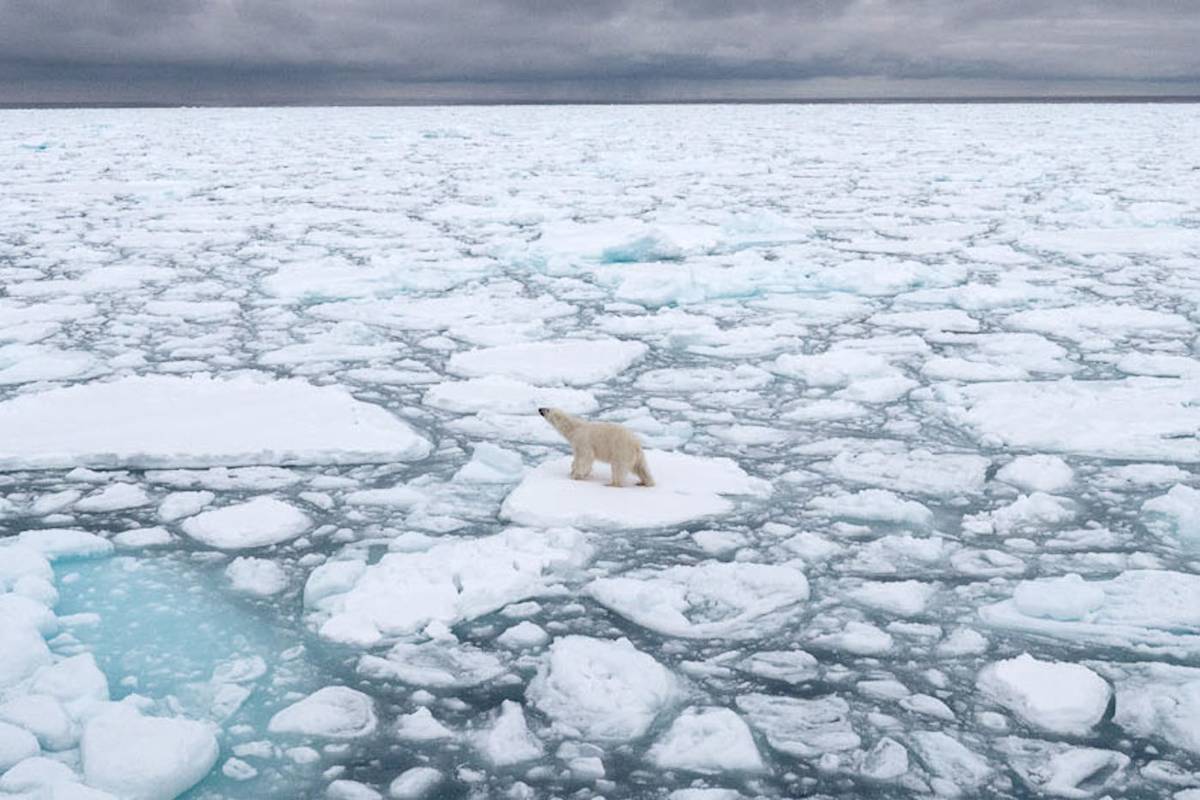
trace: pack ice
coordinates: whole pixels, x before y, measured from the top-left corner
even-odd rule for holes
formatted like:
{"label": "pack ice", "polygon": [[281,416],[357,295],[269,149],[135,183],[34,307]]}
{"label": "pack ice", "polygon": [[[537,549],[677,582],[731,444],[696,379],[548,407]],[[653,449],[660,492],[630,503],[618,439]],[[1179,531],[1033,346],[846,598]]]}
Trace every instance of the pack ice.
{"label": "pack ice", "polygon": [[[1195,798],[1200,790],[1200,580],[1196,559],[1200,452],[1200,140],[1194,104],[1092,104],[1,110],[0,273],[0,798],[252,800],[422,798],[737,800],[750,797]],[[568,445],[536,412],[541,405],[627,426],[642,439],[657,486],[610,488],[601,462],[590,480],[570,481]]]}

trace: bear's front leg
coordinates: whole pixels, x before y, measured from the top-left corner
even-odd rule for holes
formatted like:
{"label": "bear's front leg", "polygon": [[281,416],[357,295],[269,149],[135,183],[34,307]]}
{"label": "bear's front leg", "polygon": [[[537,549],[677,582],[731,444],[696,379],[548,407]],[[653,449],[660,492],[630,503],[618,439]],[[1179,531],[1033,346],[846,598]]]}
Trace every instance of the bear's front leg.
{"label": "bear's front leg", "polygon": [[570,477],[575,480],[582,480],[586,479],[591,475],[594,459],[593,455],[591,451],[581,449],[575,453],[570,472]]}

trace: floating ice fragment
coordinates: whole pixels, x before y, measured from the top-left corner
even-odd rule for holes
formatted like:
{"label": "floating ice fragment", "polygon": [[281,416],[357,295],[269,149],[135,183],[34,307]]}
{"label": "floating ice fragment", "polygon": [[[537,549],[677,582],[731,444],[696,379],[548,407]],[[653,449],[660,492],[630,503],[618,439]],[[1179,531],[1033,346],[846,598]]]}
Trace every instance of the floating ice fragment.
{"label": "floating ice fragment", "polygon": [[436,769],[429,767],[414,767],[407,770],[391,782],[389,786],[388,795],[395,800],[419,800],[428,796],[443,781],[443,774]]}
{"label": "floating ice fragment", "polygon": [[758,772],[766,769],[749,728],[739,715],[727,708],[705,707],[690,707],[682,711],[669,728],[649,750],[647,757],[650,762],[663,769],[678,769],[705,774],[718,774],[731,771],[746,772]]}
{"label": "floating ice fragment", "polygon": [[607,466],[597,463],[590,480],[572,480],[568,477],[570,458],[553,458],[529,472],[502,505],[501,516],[522,524],[543,527],[570,525],[586,528],[624,529],[662,527],[729,512],[734,505],[722,495],[765,497],[772,491],[768,482],[751,477],[728,458],[709,459],[672,452],[646,451],[646,458],[657,485],[650,487],[630,485],[620,489],[607,486]]}
{"label": "floating ice fragment", "polygon": [[1050,455],[1018,456],[998,471],[996,477],[1000,480],[1029,491],[1043,493],[1052,493],[1069,487],[1073,481],[1074,475],[1070,467],[1059,457]]}
{"label": "floating ice fragment", "polygon": [[268,731],[278,734],[294,734],[334,740],[353,739],[371,735],[375,731],[377,724],[373,700],[362,692],[342,686],[330,686],[321,689],[276,713],[269,721]]}
{"label": "floating ice fragment", "polygon": [[430,450],[429,443],[384,409],[357,400],[337,387],[317,387],[300,380],[266,380],[249,377],[231,378],[148,376],[82,384],[14,398],[0,405],[0,469],[49,469],[82,466],[111,467],[229,466],[251,464],[316,464],[377,463],[423,458]]}
{"label": "floating ice fragment", "polygon": [[260,597],[266,597],[277,594],[287,588],[288,580],[286,572],[275,562],[265,559],[245,557],[237,557],[225,569],[226,578],[230,581],[231,588],[235,591]]}
{"label": "floating ice fragment", "polygon": [[305,590],[305,603],[321,626],[322,634],[338,640],[337,625],[351,623],[355,629],[374,629],[377,636],[416,633],[434,620],[450,626],[495,611],[509,604],[542,594],[550,584],[589,561],[591,550],[584,535],[573,529],[536,530],[511,528],[499,534],[475,539],[455,539],[440,543],[421,553],[388,553],[378,563],[365,568],[360,562],[331,562],[312,571]]}
{"label": "floating ice fragment", "polygon": [[611,339],[566,339],[553,341],[515,344],[458,353],[451,357],[447,365],[450,372],[471,377],[502,376],[543,385],[565,384],[573,386],[593,384],[615,377],[644,355],[648,349],[642,342]]}
{"label": "floating ice fragment", "polygon": [[528,729],[523,708],[520,704],[510,700],[504,700],[499,713],[487,730],[477,735],[476,744],[481,753],[494,767],[506,767],[537,759],[543,755],[544,749],[541,743]]}
{"label": "floating ice fragment", "polygon": [[92,718],[86,723],[81,741],[83,773],[88,784],[114,794],[124,800],[170,800],[183,793],[202,779],[216,763],[220,751],[211,726],[192,720],[143,716],[131,707],[116,705]]}
{"label": "floating ice fragment", "polygon": [[365,655],[360,658],[358,670],[361,674],[375,678],[400,681],[412,685],[439,689],[472,687],[488,682],[504,674],[506,668],[503,662],[493,654],[468,644],[459,645],[452,642],[431,641],[420,644],[401,642],[394,645],[385,657]]}
{"label": "floating ice fragment", "polygon": [[109,555],[114,551],[113,543],[97,535],[80,530],[70,529],[36,529],[22,532],[18,537],[19,543],[41,553],[52,562],[62,559],[101,557]]}
{"label": "floating ice fragment", "polygon": [[1084,736],[1101,719],[1107,708],[1112,692],[1108,684],[1097,673],[1082,665],[1063,662],[1039,661],[1027,653],[1015,658],[992,663],[981,671],[976,683],[981,691],[1028,723],[1053,733]]}
{"label": "floating ice fragment", "polygon": [[737,696],[737,707],[747,715],[752,725],[764,734],[772,747],[783,753],[801,758],[815,758],[823,754],[855,749],[860,745],[860,737],[855,733],[850,721],[848,703],[836,695],[808,699],[762,694],[747,694]]}
{"label": "floating ice fragment", "polygon": [[786,622],[789,617],[809,596],[808,582],[801,571],[791,566],[742,563],[708,562],[694,566],[676,566],[658,570],[636,570],[619,577],[597,579],[587,586],[588,594],[607,607],[638,624],[662,634],[687,638],[718,638],[741,639],[762,637]]}
{"label": "floating ice fragment", "polygon": [[188,536],[211,547],[228,550],[246,549],[282,543],[296,538],[312,526],[312,520],[297,508],[280,500],[263,496],[249,501],[204,512],[183,522],[182,529]]}
{"label": "floating ice fragment", "polygon": [[556,725],[569,735],[600,742],[620,742],[638,738],[646,732],[659,714],[676,703],[682,693],[677,677],[650,656],[636,649],[627,639],[608,640],[573,635],[555,639],[536,676],[526,689],[527,696],[536,707],[555,721]]}
{"label": "floating ice fragment", "polygon": [[1152,524],[1159,523],[1185,547],[1194,548],[1200,547],[1200,491],[1182,484],[1177,484],[1164,495],[1145,501],[1142,506],[1142,512],[1150,518]]}

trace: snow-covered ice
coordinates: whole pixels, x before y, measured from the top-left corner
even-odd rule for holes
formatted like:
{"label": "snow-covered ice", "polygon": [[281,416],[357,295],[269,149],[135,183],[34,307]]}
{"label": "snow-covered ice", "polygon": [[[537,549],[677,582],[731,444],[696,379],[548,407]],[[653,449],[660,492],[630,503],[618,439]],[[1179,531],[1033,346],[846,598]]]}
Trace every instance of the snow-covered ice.
{"label": "snow-covered ice", "polygon": [[[1200,144],[1196,106],[1091,104],[0,110],[6,174],[0,208],[0,796],[93,800],[146,796],[232,799],[464,797],[712,800],[807,797],[1189,797],[1200,790],[1200,580],[1197,576],[1200,402]],[[568,444],[535,413],[541,405],[627,425],[643,439],[657,486],[610,489],[604,463],[587,482],[567,478]]]}
{"label": "snow-covered ice", "polygon": [[609,529],[663,527],[728,513],[734,509],[733,497],[763,498],[771,493],[770,483],[749,475],[731,460],[705,458],[678,453],[647,451],[646,458],[656,485],[652,487],[637,486],[623,490],[621,496],[613,495],[618,490],[608,486],[607,465],[598,462],[588,480],[570,480],[570,458],[553,458],[530,471],[504,502],[500,515],[519,524],[542,527],[569,526]]}

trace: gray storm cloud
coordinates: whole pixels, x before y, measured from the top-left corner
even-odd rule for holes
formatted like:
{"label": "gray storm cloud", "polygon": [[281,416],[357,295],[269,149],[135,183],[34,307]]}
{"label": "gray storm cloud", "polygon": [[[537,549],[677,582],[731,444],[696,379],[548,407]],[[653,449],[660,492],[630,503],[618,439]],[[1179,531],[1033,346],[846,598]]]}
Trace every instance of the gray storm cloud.
{"label": "gray storm cloud", "polygon": [[550,0],[129,0],[0,0],[0,101],[248,99],[402,98],[443,95],[468,99],[551,97],[562,93],[604,99],[606,91],[634,97],[679,96],[781,96],[813,87],[853,94],[854,87],[921,86],[991,93],[999,87],[1087,94],[1115,87],[1124,92],[1191,93],[1200,82],[1200,4],[1189,0],[811,0],[679,0],[560,2]]}

